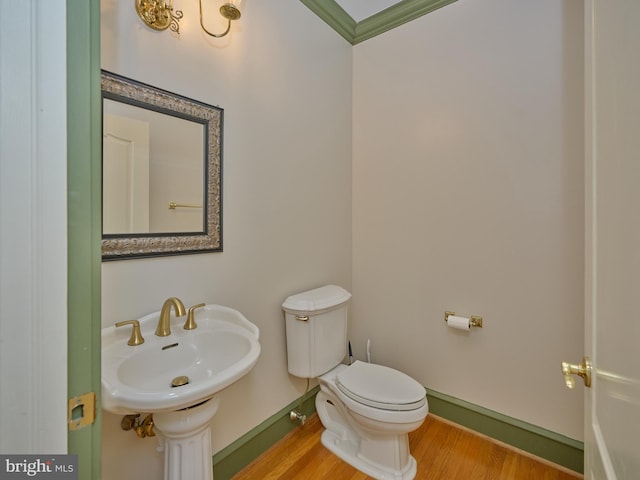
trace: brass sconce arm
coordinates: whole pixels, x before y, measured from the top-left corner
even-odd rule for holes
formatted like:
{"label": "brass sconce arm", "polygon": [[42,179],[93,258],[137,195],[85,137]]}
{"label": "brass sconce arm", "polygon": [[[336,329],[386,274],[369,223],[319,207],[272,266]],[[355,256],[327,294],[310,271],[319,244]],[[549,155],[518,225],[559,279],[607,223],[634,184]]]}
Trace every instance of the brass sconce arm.
{"label": "brass sconce arm", "polygon": [[227,19],[227,28],[223,33],[217,34],[210,32],[204,25],[203,21],[202,0],[199,0],[200,22],[201,27],[205,33],[213,37],[218,38],[223,37],[229,33],[231,26],[231,21],[239,19],[241,17],[241,13],[236,6],[231,3],[226,3],[220,7],[220,13],[223,17]]}

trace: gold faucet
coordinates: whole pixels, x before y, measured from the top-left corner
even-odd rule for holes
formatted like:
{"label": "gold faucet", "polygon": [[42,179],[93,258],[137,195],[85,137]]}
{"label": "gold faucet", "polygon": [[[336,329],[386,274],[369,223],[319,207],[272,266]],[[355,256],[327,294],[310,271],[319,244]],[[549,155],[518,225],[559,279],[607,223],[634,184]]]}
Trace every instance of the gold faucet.
{"label": "gold faucet", "polygon": [[164,303],[162,307],[157,328],[155,332],[155,336],[167,336],[171,334],[170,325],[170,321],[171,307],[173,306],[176,313],[176,317],[180,317],[186,315],[184,304],[176,297],[169,297]]}
{"label": "gold faucet", "polygon": [[138,320],[129,320],[127,321],[116,322],[115,327],[117,328],[122,326],[131,324],[133,326],[131,335],[128,341],[128,345],[132,346],[136,346],[144,343],[144,339],[141,334],[140,325]]}
{"label": "gold faucet", "polygon": [[200,308],[205,307],[205,303],[200,303],[189,308],[187,317],[187,321],[185,323],[183,327],[186,330],[191,330],[197,328],[197,325],[195,321],[195,315],[194,311],[198,308]]}

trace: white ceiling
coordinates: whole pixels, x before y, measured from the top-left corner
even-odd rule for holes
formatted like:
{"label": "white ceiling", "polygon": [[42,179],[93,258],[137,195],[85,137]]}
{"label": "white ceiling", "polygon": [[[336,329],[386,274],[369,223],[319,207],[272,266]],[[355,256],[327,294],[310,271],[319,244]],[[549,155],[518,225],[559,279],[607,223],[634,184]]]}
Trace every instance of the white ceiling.
{"label": "white ceiling", "polygon": [[370,16],[396,4],[402,0],[336,0],[336,3],[340,5],[356,22],[359,22]]}

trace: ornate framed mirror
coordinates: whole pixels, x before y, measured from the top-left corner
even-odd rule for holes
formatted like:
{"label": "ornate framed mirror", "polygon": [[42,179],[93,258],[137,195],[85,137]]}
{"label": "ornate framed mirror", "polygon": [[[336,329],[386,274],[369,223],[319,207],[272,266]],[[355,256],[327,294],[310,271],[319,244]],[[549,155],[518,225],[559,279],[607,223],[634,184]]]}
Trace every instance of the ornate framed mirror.
{"label": "ornate framed mirror", "polygon": [[223,109],[213,106],[102,70],[103,154],[103,175],[102,196],[103,210],[102,261],[222,251],[222,143]]}

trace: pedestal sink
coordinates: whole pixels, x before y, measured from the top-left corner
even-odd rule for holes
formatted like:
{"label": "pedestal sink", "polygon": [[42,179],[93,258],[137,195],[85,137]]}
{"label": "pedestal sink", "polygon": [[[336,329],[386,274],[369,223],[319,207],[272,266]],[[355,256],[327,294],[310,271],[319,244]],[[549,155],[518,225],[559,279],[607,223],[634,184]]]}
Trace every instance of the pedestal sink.
{"label": "pedestal sink", "polygon": [[209,422],[217,410],[219,401],[215,394],[245,376],[256,364],[260,353],[259,330],[238,311],[224,306],[210,304],[194,311],[197,328],[190,330],[182,329],[185,318],[171,319],[171,335],[162,337],[154,335],[160,312],[156,312],[139,319],[141,333],[145,342],[136,346],[127,345],[132,327],[107,327],[102,330],[102,397],[104,410],[118,414],[153,413],[155,425],[164,438],[165,462],[165,480],[201,480],[212,479],[210,432]]}

